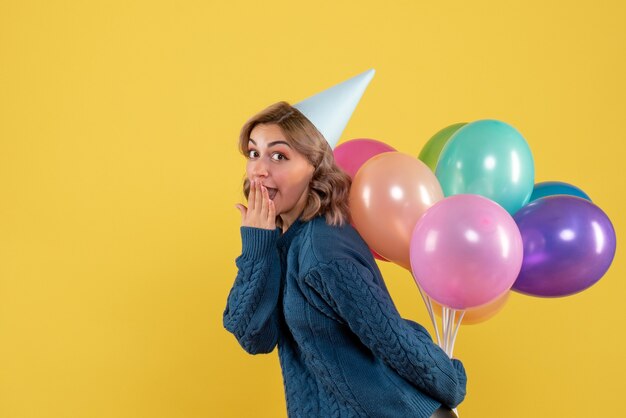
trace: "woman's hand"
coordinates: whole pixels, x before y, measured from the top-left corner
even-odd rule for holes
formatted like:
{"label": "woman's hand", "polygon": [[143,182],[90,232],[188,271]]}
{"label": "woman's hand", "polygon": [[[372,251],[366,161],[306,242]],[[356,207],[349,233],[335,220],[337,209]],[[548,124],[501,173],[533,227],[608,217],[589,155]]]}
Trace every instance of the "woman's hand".
{"label": "woman's hand", "polygon": [[250,189],[248,198],[249,208],[241,204],[236,204],[236,208],[240,210],[242,218],[242,222],[241,226],[253,227],[273,230],[276,228],[275,221],[275,210],[274,203],[269,197],[267,189],[258,182],[253,180],[250,185]]}

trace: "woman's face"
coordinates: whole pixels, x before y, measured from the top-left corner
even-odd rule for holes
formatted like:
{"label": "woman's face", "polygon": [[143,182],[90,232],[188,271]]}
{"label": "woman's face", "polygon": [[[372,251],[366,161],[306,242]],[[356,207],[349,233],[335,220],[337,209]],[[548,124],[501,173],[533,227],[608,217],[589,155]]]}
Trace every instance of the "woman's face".
{"label": "woman's face", "polygon": [[286,215],[292,222],[300,214],[306,203],[309,184],[315,169],[304,156],[291,147],[279,126],[275,124],[259,124],[254,127],[250,134],[250,140],[248,144],[248,159],[246,167],[247,176],[250,181],[258,180],[268,189],[269,197],[274,203],[277,216],[281,214],[284,220]]}

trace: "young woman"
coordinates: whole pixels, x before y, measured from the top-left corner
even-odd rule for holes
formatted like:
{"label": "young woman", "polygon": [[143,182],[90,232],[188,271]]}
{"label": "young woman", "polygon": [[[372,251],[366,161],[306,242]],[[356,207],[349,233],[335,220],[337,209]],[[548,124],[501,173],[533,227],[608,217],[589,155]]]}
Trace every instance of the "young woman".
{"label": "young woman", "polygon": [[349,222],[348,198],[351,178],[336,166],[331,148],[315,126],[298,110],[285,102],[279,102],[264,110],[246,122],[241,131],[238,147],[247,158],[246,177],[243,187],[249,206],[238,204],[241,215],[242,254],[236,259],[238,273],[229,295],[223,319],[225,328],[234,335],[245,350],[251,354],[270,353],[277,345],[284,381],[288,415],[292,417],[454,417],[452,410],[465,398],[466,376],[462,363],[447,356],[432,340],[427,331],[415,322],[401,318],[391,299],[376,263],[367,245]]}

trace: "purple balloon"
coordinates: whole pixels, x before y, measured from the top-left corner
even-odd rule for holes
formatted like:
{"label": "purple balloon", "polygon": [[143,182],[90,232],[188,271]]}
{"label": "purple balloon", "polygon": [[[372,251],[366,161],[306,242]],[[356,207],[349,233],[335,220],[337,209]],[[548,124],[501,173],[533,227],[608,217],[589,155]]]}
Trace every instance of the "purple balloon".
{"label": "purple balloon", "polygon": [[379,154],[386,152],[396,152],[394,148],[382,142],[372,139],[367,139],[355,139],[347,141],[337,146],[333,151],[336,163],[342,169],[353,179],[359,168],[369,159]]}
{"label": "purple balloon", "polygon": [[596,205],[582,198],[570,196],[560,195],[540,198],[520,209],[514,216],[521,233],[524,246],[524,255],[521,271],[512,289],[529,295],[543,297],[557,297],[575,294],[593,285],[606,273],[614,257],[616,245],[615,231],[607,215]]}

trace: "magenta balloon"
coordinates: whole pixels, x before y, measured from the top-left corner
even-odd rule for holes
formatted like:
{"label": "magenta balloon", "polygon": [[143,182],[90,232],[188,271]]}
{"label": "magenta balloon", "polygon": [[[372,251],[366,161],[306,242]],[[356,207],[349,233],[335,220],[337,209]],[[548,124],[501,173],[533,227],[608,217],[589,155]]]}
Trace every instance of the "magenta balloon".
{"label": "magenta balloon", "polygon": [[410,257],[412,272],[417,283],[427,295],[442,305],[459,310],[481,306],[494,300],[509,290],[517,277],[521,267],[523,256],[523,245],[521,235],[515,221],[503,207],[484,197],[477,195],[460,194],[445,198],[431,206],[418,221],[413,231],[410,246]]}
{"label": "magenta balloon", "polygon": [[392,152],[396,151],[394,148],[382,142],[371,139],[354,139],[345,142],[337,146],[333,151],[336,163],[341,168],[353,178],[360,167],[368,160],[376,155],[386,152]]}

